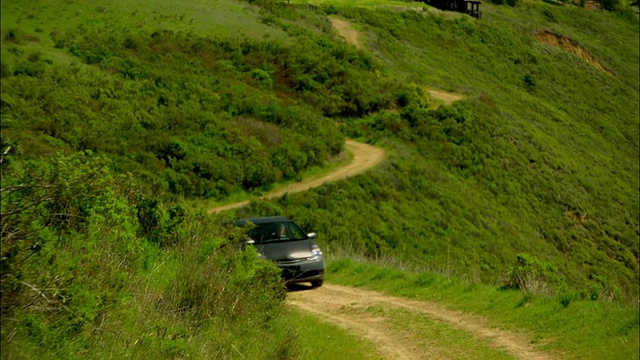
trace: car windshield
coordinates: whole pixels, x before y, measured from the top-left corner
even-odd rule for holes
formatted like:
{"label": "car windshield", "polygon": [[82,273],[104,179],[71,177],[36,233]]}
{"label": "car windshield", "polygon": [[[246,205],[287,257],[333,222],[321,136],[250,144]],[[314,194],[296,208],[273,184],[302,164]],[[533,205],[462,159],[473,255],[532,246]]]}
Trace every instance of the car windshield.
{"label": "car windshield", "polygon": [[298,226],[291,222],[274,222],[276,223],[257,224],[256,227],[250,230],[248,236],[257,243],[262,243],[279,241],[300,240],[306,239],[307,235]]}

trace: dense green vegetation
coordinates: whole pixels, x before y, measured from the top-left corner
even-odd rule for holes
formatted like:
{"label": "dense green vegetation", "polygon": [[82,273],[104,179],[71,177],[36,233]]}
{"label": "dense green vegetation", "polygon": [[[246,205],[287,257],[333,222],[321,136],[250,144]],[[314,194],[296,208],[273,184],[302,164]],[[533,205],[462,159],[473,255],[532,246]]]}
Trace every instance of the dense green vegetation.
{"label": "dense green vegetation", "polygon": [[[286,325],[280,304],[285,295],[278,270],[271,264],[257,260],[255,252],[222,245],[235,231],[210,220],[207,216],[187,213],[181,206],[167,207],[137,190],[130,178],[111,175],[110,160],[88,152],[9,164],[10,176],[3,176],[2,291],[2,358],[38,358],[181,357],[187,355],[198,357],[237,352],[253,358],[268,358],[296,351],[289,334],[296,330]],[[244,336],[253,337],[260,344],[243,341]]]}
{"label": "dense green vegetation", "polygon": [[[29,357],[41,351],[51,358],[131,356],[266,358],[305,357],[299,334],[281,305],[284,295],[276,270],[230,243],[232,219],[247,215],[288,215],[309,230],[317,231],[326,253],[358,253],[372,259],[384,257],[422,269],[531,293],[558,294],[566,299],[612,301],[626,308],[638,300],[638,75],[638,16],[628,12],[611,13],[525,2],[514,7],[484,6],[482,21],[463,16],[449,20],[427,11],[405,10],[396,2],[389,9],[326,5],[310,8],[269,1],[195,1],[178,8],[161,1],[140,3],[123,0],[101,4],[79,1],[2,2],[2,114],[2,354],[8,358]],[[298,179],[305,170],[328,165],[342,152],[344,137],[358,138],[385,146],[391,154],[385,165],[365,175],[271,201],[260,201],[235,213],[209,217],[189,206],[200,198],[221,202],[233,196],[266,192],[276,183]],[[610,72],[600,71],[575,54],[539,42],[535,35],[545,30],[575,40]],[[327,20],[328,14],[349,19],[361,30],[366,51],[343,42]],[[446,107],[431,109],[426,87],[462,92],[467,99]]]}
{"label": "dense green vegetation", "polygon": [[[24,54],[24,58],[5,65],[13,75],[4,80],[6,117],[4,142],[9,146],[18,139],[35,136],[34,144],[20,142],[22,151],[32,156],[39,156],[52,150],[91,151],[110,153],[120,172],[131,172],[154,192],[186,196],[217,197],[226,196],[240,188],[249,190],[296,177],[300,171],[310,166],[321,164],[340,152],[343,140],[336,128],[322,119],[323,113],[333,115],[347,114],[362,115],[392,102],[393,98],[366,89],[387,86],[369,75],[374,70],[371,59],[340,43],[323,43],[313,38],[301,41],[294,47],[284,47],[275,42],[235,41],[210,38],[194,38],[189,34],[176,34],[169,30],[159,30],[149,34],[132,33],[115,23],[97,26],[84,23],[78,26],[78,36],[54,34],[56,47],[65,49],[80,61],[61,68],[37,52]],[[8,51],[19,52],[22,35],[18,30],[9,30],[7,36],[15,45]],[[323,109],[321,113],[310,108],[309,103]],[[325,63],[326,69],[316,69],[316,63]],[[312,67],[318,72],[312,77],[307,74]],[[313,59],[307,54],[323,54]]]}

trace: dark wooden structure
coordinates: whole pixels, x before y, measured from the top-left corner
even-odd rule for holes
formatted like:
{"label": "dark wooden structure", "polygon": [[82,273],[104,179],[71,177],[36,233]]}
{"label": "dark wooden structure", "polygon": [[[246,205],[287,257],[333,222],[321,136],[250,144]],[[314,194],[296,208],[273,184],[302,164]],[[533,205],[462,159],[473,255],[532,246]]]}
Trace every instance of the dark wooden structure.
{"label": "dark wooden structure", "polygon": [[418,0],[436,8],[443,10],[450,11],[455,11],[465,13],[477,18],[481,18],[481,12],[480,7],[481,1],[477,0]]}
{"label": "dark wooden structure", "polygon": [[466,4],[466,9],[465,13],[469,14],[469,15],[477,18],[481,18],[481,12],[480,7],[481,1],[477,0],[467,0],[463,2],[467,3]]}

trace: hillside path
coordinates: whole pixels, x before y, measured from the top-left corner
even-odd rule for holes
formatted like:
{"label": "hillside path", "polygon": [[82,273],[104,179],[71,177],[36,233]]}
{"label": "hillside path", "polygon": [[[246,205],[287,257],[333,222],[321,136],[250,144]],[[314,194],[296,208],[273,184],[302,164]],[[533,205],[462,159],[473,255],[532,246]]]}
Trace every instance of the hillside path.
{"label": "hillside path", "polygon": [[[346,149],[353,155],[352,161],[346,165],[336,169],[330,173],[318,178],[310,178],[287,186],[270,193],[261,198],[269,199],[281,196],[287,193],[292,193],[304,191],[331,181],[336,181],[362,173],[381,163],[385,157],[384,149],[349,139],[345,142]],[[208,209],[208,213],[218,213],[223,211],[242,207],[247,205],[251,202],[249,200]]]}
{"label": "hillside path", "polygon": [[[330,17],[331,23],[338,32],[347,42],[352,44],[359,49],[363,49],[364,47],[361,40],[361,36],[360,32],[356,30],[348,20],[335,17]],[[463,99],[465,97],[461,94],[435,90],[426,88],[426,89],[432,98],[442,101],[445,105],[449,105],[456,101]],[[438,11],[437,9],[431,9]]]}
{"label": "hillside path", "polygon": [[416,319],[433,327],[445,325],[456,330],[465,332],[473,342],[518,359],[532,360],[555,359],[551,355],[535,349],[531,340],[524,334],[492,327],[487,320],[477,315],[447,309],[440,305],[432,302],[415,300],[387,295],[374,291],[325,283],[322,287],[310,290],[292,291],[288,293],[287,303],[309,314],[315,315],[322,320],[345,329],[369,341],[375,346],[378,353],[385,359],[435,359],[470,358],[471,354],[466,353],[464,348],[459,348],[447,338],[447,332],[435,334],[445,338],[437,339],[429,338],[405,323],[400,329],[390,319],[392,312],[398,310],[409,312],[412,319]]}
{"label": "hillside path", "polygon": [[352,25],[349,21],[342,19],[334,17],[329,17],[332,24],[338,31],[343,38],[348,42],[354,45],[359,49],[363,49],[360,41],[360,33],[352,27]]}

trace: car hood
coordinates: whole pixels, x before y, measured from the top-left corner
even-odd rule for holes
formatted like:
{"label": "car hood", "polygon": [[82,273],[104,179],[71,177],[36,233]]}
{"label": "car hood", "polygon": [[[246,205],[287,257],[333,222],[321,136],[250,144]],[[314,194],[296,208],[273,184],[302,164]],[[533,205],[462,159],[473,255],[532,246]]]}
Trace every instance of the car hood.
{"label": "car hood", "polygon": [[255,244],[257,251],[261,253],[265,258],[276,261],[281,261],[301,259],[305,259],[312,256],[311,248],[314,243],[311,239],[306,240],[286,241],[273,242],[261,244]]}

